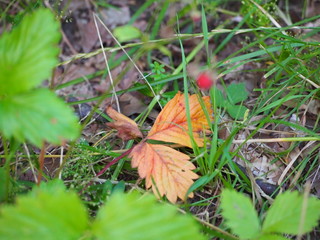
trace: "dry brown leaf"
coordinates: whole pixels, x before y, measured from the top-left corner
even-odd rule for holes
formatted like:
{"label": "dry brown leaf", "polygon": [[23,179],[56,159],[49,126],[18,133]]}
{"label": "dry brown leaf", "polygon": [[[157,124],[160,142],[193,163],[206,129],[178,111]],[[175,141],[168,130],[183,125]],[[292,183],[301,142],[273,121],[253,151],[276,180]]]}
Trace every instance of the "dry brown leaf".
{"label": "dry brown leaf", "polygon": [[[188,125],[186,113],[185,98],[182,93],[178,92],[174,98],[170,100],[158,116],[154,124],[147,137],[147,139],[157,140],[162,141],[175,143],[183,145],[183,146],[192,147],[191,140],[188,133]],[[210,127],[203,110],[196,95],[189,96],[190,117],[192,124],[192,130],[194,139],[198,146],[203,146],[203,138],[199,135],[204,129],[206,130]],[[212,116],[212,109],[210,106],[210,97],[202,97],[205,104],[210,117]]]}
{"label": "dry brown leaf", "polygon": [[[189,156],[164,145],[159,145],[142,142],[133,148],[133,149],[129,156],[132,157],[132,167],[137,167],[140,177],[146,179],[146,188],[152,187],[154,194],[159,197],[166,196],[170,202],[175,203],[178,197],[184,200],[188,190],[193,183],[193,179],[198,178],[198,175],[191,171],[196,168],[189,160]],[[193,192],[188,196],[193,198]]]}
{"label": "dry brown leaf", "polygon": [[108,126],[114,128],[119,131],[118,132],[118,136],[122,139],[126,141],[132,139],[138,138],[142,138],[143,136],[137,125],[134,121],[122,114],[116,111],[110,106],[108,106],[106,110],[106,113],[115,121],[113,122],[107,123]]}

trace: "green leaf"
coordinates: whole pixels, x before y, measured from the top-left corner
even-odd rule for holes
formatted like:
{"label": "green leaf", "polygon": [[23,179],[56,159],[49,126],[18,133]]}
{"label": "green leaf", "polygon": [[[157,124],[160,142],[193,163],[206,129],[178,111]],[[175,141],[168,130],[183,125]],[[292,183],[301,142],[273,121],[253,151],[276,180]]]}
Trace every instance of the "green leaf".
{"label": "green leaf", "polygon": [[80,239],[84,234],[88,226],[88,217],[85,209],[78,197],[76,193],[66,192],[62,182],[58,181],[54,181],[49,184],[45,184],[39,188],[35,188],[32,192],[25,196],[19,196],[15,205],[5,205],[0,208],[0,239],[14,240],[18,239],[31,240],[57,240],[55,239],[63,240]]}
{"label": "green leaf", "polygon": [[218,108],[219,107],[226,107],[226,99],[225,99],[221,90],[217,88],[213,88],[213,89],[215,96],[215,102]]}
{"label": "green leaf", "polygon": [[229,115],[234,119],[243,120],[245,113],[248,109],[244,106],[240,105],[233,105],[228,102],[226,103],[227,107],[226,109]]}
{"label": "green leaf", "polygon": [[107,204],[99,210],[97,218],[93,224],[93,234],[99,239],[105,239],[148,240],[174,240],[197,239],[205,239],[200,233],[197,225],[191,216],[178,214],[177,210],[174,206],[163,204],[158,204],[153,196],[147,195],[141,196],[136,193],[124,194],[117,193],[111,197],[111,198]]}
{"label": "green leaf", "polygon": [[263,235],[256,240],[288,240],[288,239],[280,235],[270,234],[265,234]]}
{"label": "green leaf", "polygon": [[222,211],[222,215],[226,220],[226,225],[231,228],[232,232],[237,235],[242,239],[253,238],[258,236],[260,232],[260,225],[258,217],[256,212],[249,198],[244,196],[244,195],[233,190],[226,189],[222,191],[221,205]]}
{"label": "green leaf", "polygon": [[115,28],[113,33],[116,38],[117,38],[119,42],[124,42],[139,38],[140,38],[141,34],[141,31],[137,28],[131,25],[126,25],[118,27]]}
{"label": "green leaf", "polygon": [[[302,195],[299,195],[297,191],[293,192],[288,192],[278,195],[271,207],[269,209],[265,221],[264,221],[262,230],[266,233],[276,233],[299,234],[299,230],[300,228],[302,231],[300,234],[304,234],[311,231],[318,224],[317,222],[320,217],[320,200],[313,197],[308,198],[305,202]],[[305,208],[305,217],[301,218],[301,214],[303,210],[303,205]]]}
{"label": "green leaf", "polygon": [[237,84],[230,84],[227,88],[226,90],[228,99],[229,99],[230,103],[234,104],[239,103],[247,99],[248,95],[248,93],[246,90],[246,88],[244,83],[239,83]]}
{"label": "green leaf", "polygon": [[57,44],[60,38],[59,25],[54,16],[48,9],[41,9],[36,11],[32,14],[25,17],[20,25],[14,29],[11,33],[4,33],[0,40],[0,95],[12,95],[29,90],[40,84],[40,83],[51,75],[52,68],[55,67],[58,62],[57,58],[59,51]]}
{"label": "green leaf", "polygon": [[45,140],[51,143],[60,144],[65,139],[72,140],[78,138],[80,127],[77,122],[78,121],[72,110],[60,99],[53,93],[46,89],[36,89],[36,90],[13,96],[2,99],[0,99],[0,131],[8,138],[13,137],[22,142],[26,139],[37,146],[41,146],[42,142]]}

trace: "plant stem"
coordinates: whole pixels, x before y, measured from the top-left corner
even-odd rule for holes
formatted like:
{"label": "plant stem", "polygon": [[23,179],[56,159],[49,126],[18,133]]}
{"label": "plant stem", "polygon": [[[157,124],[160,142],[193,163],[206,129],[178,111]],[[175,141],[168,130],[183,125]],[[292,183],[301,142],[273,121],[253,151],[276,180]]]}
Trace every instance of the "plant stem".
{"label": "plant stem", "polygon": [[229,239],[239,240],[239,238],[223,230],[218,227],[217,227],[214,225],[210,224],[210,223],[203,220],[199,218],[196,218],[197,221],[215,231],[220,233]]}
{"label": "plant stem", "polygon": [[[123,153],[121,155],[110,162],[99,172],[96,174],[94,178],[96,178],[100,176],[106,172],[106,170],[114,164],[118,162],[121,159],[128,155],[132,151],[134,147],[132,147]],[[81,194],[90,186],[91,186],[93,182],[92,179],[91,179],[87,185],[80,191],[80,195]]]}
{"label": "plant stem", "polygon": [[43,142],[41,150],[39,157],[39,167],[37,181],[37,185],[39,186],[41,182],[42,177],[42,173],[44,164],[45,148],[46,150],[45,146],[45,142],[44,144]]}

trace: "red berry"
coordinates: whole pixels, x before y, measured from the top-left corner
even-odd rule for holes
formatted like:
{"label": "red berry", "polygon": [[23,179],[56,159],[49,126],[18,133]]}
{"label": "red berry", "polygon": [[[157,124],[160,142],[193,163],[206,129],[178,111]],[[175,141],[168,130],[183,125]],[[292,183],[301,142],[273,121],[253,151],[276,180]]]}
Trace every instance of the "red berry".
{"label": "red berry", "polygon": [[207,73],[200,73],[197,78],[197,84],[199,88],[207,90],[208,89],[210,89],[213,84],[213,80],[209,74]]}
{"label": "red berry", "polygon": [[190,16],[193,22],[196,23],[201,21],[201,13],[199,11],[195,10],[193,10],[192,12],[191,10]]}

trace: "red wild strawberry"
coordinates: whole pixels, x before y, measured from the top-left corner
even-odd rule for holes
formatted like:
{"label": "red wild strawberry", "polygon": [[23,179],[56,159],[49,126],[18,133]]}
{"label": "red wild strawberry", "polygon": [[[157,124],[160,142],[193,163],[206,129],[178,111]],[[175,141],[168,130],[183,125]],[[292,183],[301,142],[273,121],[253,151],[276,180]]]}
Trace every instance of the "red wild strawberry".
{"label": "red wild strawberry", "polygon": [[201,20],[201,12],[197,10],[193,10],[192,12],[191,10],[190,16],[193,22],[196,23],[200,22]]}
{"label": "red wild strawberry", "polygon": [[206,72],[203,72],[199,74],[197,78],[197,84],[200,89],[202,89],[206,90],[210,89],[214,82],[213,81],[212,77]]}

